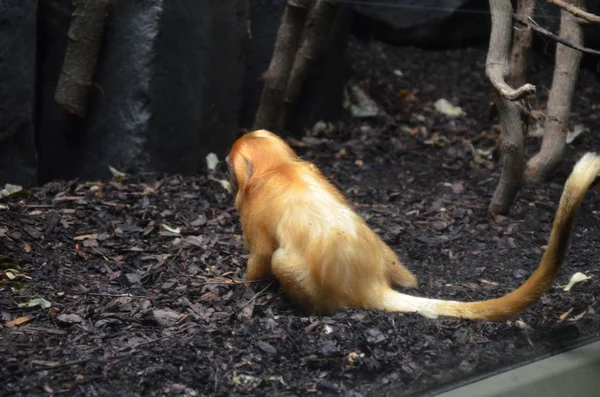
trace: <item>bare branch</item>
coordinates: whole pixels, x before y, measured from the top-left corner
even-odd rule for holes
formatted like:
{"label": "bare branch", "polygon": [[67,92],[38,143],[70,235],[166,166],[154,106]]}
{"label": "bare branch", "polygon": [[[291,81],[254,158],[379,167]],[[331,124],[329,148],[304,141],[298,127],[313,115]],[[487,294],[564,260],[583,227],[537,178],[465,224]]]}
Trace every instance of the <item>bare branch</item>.
{"label": "bare branch", "polygon": [[525,159],[524,138],[518,102],[511,101],[496,92],[494,96],[494,101],[498,109],[502,128],[502,132],[500,148],[502,158],[501,163],[501,172],[497,187],[488,208],[488,214],[492,217],[499,214],[504,216],[508,213],[515,198],[523,183],[523,178],[525,166]]}
{"label": "bare branch", "polygon": [[302,93],[304,85],[308,76],[316,63],[323,55],[326,49],[330,31],[338,9],[338,5],[336,0],[318,0],[310,14],[307,24],[306,31],[306,36],[296,56],[285,94],[285,107],[281,117],[280,127],[284,128],[291,118],[295,110],[298,101]]}
{"label": "bare branch", "polygon": [[295,56],[299,46],[304,25],[310,4],[310,0],[288,0],[282,18],[275,42],[273,55],[268,69],[265,74],[265,81],[258,110],[255,119],[253,129],[271,129],[275,128],[282,110],[285,91]]}
{"label": "bare branch", "polygon": [[[532,30],[528,27],[514,30],[513,40],[510,61],[510,75],[508,80],[509,86],[523,86],[526,82],[526,74],[532,38]],[[526,20],[531,17],[535,8],[535,0],[519,0],[517,4],[517,10],[516,15],[521,19]]]}
{"label": "bare branch", "polygon": [[492,23],[492,29],[490,39],[489,49],[486,62],[486,72],[494,88],[504,97],[510,100],[517,100],[531,94],[535,93],[535,86],[530,84],[526,84],[516,89],[512,89],[506,82],[504,78],[510,74],[509,55],[510,47],[512,39],[512,21],[513,9],[509,0],[490,0],[490,7]]}
{"label": "bare branch", "polygon": [[74,114],[80,117],[85,117],[88,99],[97,65],[98,56],[100,52],[107,13],[108,0],[75,0],[71,23],[68,33],[68,42],[61,72],[54,96],[55,101],[70,113]]}
{"label": "bare branch", "polygon": [[563,0],[548,0],[549,2],[554,4],[558,6],[564,10],[586,21],[591,22],[600,23],[600,16],[590,13],[578,7]]}
{"label": "bare branch", "polygon": [[514,20],[518,23],[532,29],[532,30],[572,49],[582,52],[596,55],[600,55],[600,51],[589,48],[583,46],[569,41],[556,35],[548,30],[538,25],[533,19],[529,18],[529,23],[516,17],[515,15]]}
{"label": "bare branch", "polygon": [[501,145],[502,157],[502,169],[498,185],[488,209],[489,216],[507,213],[522,184],[524,164],[524,143],[519,104],[514,100],[535,92],[535,87],[529,84],[525,84],[515,91],[505,82],[504,78],[510,74],[509,58],[512,32],[512,21],[513,9],[510,0],[490,0],[490,8],[492,16],[492,26],[486,64],[486,72],[495,89],[494,101],[498,110],[502,126],[502,141]]}
{"label": "bare branch", "polygon": [[[562,160],[566,147],[566,137],[568,130],[568,123],[576,81],[578,76],[582,53],[562,44],[557,44],[555,59],[555,66],[552,85],[549,95],[547,106],[547,115],[544,127],[544,135],[540,151],[528,161],[525,177],[528,182],[543,182],[547,176]],[[560,37],[572,43],[579,45],[583,43],[583,29],[572,14],[564,10],[561,12]],[[572,3],[581,4],[581,0],[572,0]]]}

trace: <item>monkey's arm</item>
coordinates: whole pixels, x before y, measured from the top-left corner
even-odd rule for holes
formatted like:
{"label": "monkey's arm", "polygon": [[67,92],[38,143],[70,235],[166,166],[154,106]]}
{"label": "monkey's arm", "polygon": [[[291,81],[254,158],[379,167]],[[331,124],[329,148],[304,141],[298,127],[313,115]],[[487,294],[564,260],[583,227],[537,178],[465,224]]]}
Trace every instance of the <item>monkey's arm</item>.
{"label": "monkey's arm", "polygon": [[273,276],[271,262],[273,253],[275,249],[274,242],[270,239],[265,227],[252,221],[248,226],[244,228],[244,232],[246,245],[249,251],[249,256],[247,264],[247,280],[251,281],[256,280],[269,278]]}
{"label": "monkey's arm", "polygon": [[270,278],[273,276],[271,264],[272,253],[267,254],[265,253],[251,252],[247,264],[247,280],[250,281]]}

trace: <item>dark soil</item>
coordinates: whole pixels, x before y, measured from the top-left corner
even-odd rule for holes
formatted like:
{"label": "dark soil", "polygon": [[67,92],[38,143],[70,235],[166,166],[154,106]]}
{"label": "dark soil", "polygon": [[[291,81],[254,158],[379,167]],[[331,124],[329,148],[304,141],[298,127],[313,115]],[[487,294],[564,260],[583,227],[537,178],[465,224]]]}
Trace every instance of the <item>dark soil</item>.
{"label": "dark soil", "polygon": [[[514,320],[498,323],[423,318],[415,314],[402,315],[351,309],[332,316],[312,316],[290,305],[275,283],[243,284],[246,254],[232,197],[218,183],[226,174],[222,163],[214,174],[191,177],[140,175],[99,183],[56,182],[31,190],[31,195],[2,200],[8,208],[0,212],[0,247],[4,268],[18,266],[23,275],[0,287],[0,396],[62,395],[139,396],[170,395],[342,395],[347,396],[410,395],[525,362],[600,336],[600,268],[596,259],[600,256],[600,196],[588,192],[573,231],[570,251],[556,285],[566,284],[573,273],[582,272],[592,277],[566,292],[557,287]],[[585,133],[569,147],[565,161],[544,187],[523,189],[509,217],[491,222],[485,214],[498,177],[497,157],[479,161],[470,148],[492,148],[498,132],[489,116],[490,89],[484,74],[485,49],[430,52],[354,42],[350,47],[353,65],[352,81],[361,85],[386,111],[396,124],[382,119],[368,120],[345,117],[332,130],[309,136],[297,150],[318,165],[347,194],[360,213],[421,279],[417,295],[465,300],[485,299],[503,294],[521,284],[541,258],[564,181],[575,161],[585,152],[600,147],[595,105],[600,102],[600,86],[594,74],[583,70],[573,108],[572,123],[585,123],[593,133]],[[464,108],[468,116],[450,119],[433,111],[432,103],[443,96]],[[542,96],[550,81],[551,65],[540,65],[534,79]],[[52,307],[19,308],[33,298],[45,298]],[[530,154],[540,145],[538,139],[527,140]],[[9,322],[27,316],[21,326]],[[164,226],[181,229],[176,234]],[[11,290],[24,284],[28,289]]]}

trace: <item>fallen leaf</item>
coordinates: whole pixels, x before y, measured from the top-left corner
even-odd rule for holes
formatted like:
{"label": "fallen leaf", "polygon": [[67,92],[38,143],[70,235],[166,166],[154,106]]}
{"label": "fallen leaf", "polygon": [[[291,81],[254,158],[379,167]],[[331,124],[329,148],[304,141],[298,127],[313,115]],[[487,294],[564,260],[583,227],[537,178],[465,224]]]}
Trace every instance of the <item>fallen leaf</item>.
{"label": "fallen leaf", "polygon": [[574,285],[580,282],[590,279],[591,277],[584,274],[580,272],[576,272],[578,273],[573,274],[568,284],[563,286],[559,286],[556,288],[562,288],[563,290],[568,292]]}
{"label": "fallen leaf", "polygon": [[561,315],[558,320],[557,323],[562,323],[570,314],[573,310],[573,308],[571,308],[571,309]]}
{"label": "fallen leaf", "polygon": [[30,322],[32,318],[29,316],[23,316],[18,318],[17,318],[10,321],[4,324],[5,326],[10,328],[11,327],[24,325]]}
{"label": "fallen leaf", "polygon": [[58,318],[56,319],[64,323],[81,323],[83,320],[79,315],[75,314],[62,314],[56,317]]}
{"label": "fallen leaf", "polygon": [[515,324],[518,328],[523,329],[525,330],[530,328],[526,323],[521,320],[517,320],[516,322],[515,320]]}
{"label": "fallen leaf", "polygon": [[485,279],[480,279],[479,281],[484,284],[493,285],[493,286],[497,286],[498,284],[497,282],[489,281]]}
{"label": "fallen leaf", "polygon": [[35,360],[31,360],[29,364],[38,365],[49,367],[55,367],[59,365],[61,363],[53,361]]}
{"label": "fallen leaf", "polygon": [[230,182],[226,180],[219,180],[219,181],[221,185],[228,193],[232,193],[232,188]]}
{"label": "fallen leaf", "polygon": [[126,176],[126,174],[120,171],[109,165],[108,167],[110,171],[114,178],[118,181],[122,179]]}
{"label": "fallen leaf", "polygon": [[434,104],[435,109],[440,113],[450,117],[457,117],[466,115],[466,113],[459,107],[452,105],[447,99],[442,98],[437,100]]}
{"label": "fallen leaf", "polygon": [[10,184],[6,183],[4,189],[0,190],[0,197],[10,197],[15,195],[23,190],[22,186]]}
{"label": "fallen leaf", "polygon": [[52,305],[49,301],[43,298],[33,298],[25,302],[18,305],[19,308],[32,308],[38,306],[39,306],[43,309],[45,309],[51,307]]}
{"label": "fallen leaf", "polygon": [[212,153],[208,153],[208,155],[206,157],[207,168],[212,171],[215,170],[219,162],[220,162],[216,154],[211,152]]}
{"label": "fallen leaf", "polygon": [[169,327],[175,325],[176,322],[181,318],[182,314],[170,309],[158,309],[152,311],[153,316],[156,322],[161,325],[165,327]]}
{"label": "fallen leaf", "polygon": [[169,226],[163,223],[162,222],[161,226],[168,231],[172,233],[178,234],[182,233],[181,232],[180,228],[172,228]]}
{"label": "fallen leaf", "polygon": [[88,234],[76,236],[73,239],[76,241],[80,241],[88,239],[97,239],[98,237],[99,236],[95,233],[91,234]]}
{"label": "fallen leaf", "polygon": [[581,124],[578,124],[574,126],[573,131],[569,131],[567,132],[566,141],[567,144],[571,144],[576,138],[584,132],[587,132],[588,130],[585,126]]}

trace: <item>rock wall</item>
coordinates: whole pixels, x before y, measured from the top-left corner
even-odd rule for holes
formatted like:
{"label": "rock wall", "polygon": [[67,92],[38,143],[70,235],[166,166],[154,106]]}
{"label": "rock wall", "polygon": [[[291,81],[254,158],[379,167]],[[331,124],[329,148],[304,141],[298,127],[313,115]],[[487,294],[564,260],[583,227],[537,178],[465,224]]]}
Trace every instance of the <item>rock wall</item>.
{"label": "rock wall", "polygon": [[181,0],[174,2],[163,0],[111,0],[103,45],[95,81],[95,88],[86,119],[82,120],[67,113],[54,102],[53,97],[65,50],[72,4],[72,0],[57,0],[52,5],[40,3],[40,34],[38,126],[37,130],[41,180],[84,178],[105,178],[109,176],[108,164],[125,172],[152,170],[165,172],[194,173],[204,166],[206,154],[210,151],[222,152],[229,146],[236,135],[239,104],[245,59],[247,9],[243,0]]}
{"label": "rock wall", "polygon": [[[241,128],[251,129],[262,88],[262,75],[267,69],[286,0],[109,0],[109,13],[92,96],[85,120],[71,115],[58,106],[53,99],[65,52],[73,0],[2,0],[0,4],[0,186],[6,182],[28,185],[58,179],[101,179],[110,177],[109,165],[126,172],[152,171],[191,174],[204,168],[206,153],[215,152],[222,158]],[[275,131],[299,135],[318,121],[335,119],[341,113],[342,93],[350,65],[344,59],[349,32],[401,45],[417,45],[439,48],[472,44],[487,45],[489,29],[488,1],[473,0],[398,0],[358,1],[342,4],[329,40],[326,58],[322,59],[306,84],[298,111],[290,124],[290,131]],[[550,7],[539,14],[541,24],[555,30],[558,25],[558,9]],[[597,26],[587,25],[586,45],[598,44]],[[599,0],[587,2],[588,10],[598,13]]]}
{"label": "rock wall", "polygon": [[35,66],[36,50],[36,0],[1,0],[0,5],[0,183],[10,182],[23,185],[32,185],[37,183],[38,160],[34,142]]}
{"label": "rock wall", "polygon": [[[53,100],[68,41],[68,32],[73,6],[72,0],[26,1],[9,0],[0,3],[0,16],[8,27],[0,31],[0,50],[6,53],[0,59],[0,97],[2,109],[0,120],[1,157],[0,162],[0,184],[8,182],[27,185],[59,179],[102,179],[110,177],[109,165],[125,172],[153,171],[189,174],[197,172],[205,166],[205,156],[213,151],[222,158],[241,128],[251,128],[262,89],[261,77],[270,62],[275,38],[286,2],[282,0],[178,0],[110,0],[108,16],[87,114],[83,119],[68,113]],[[348,66],[343,60],[353,12],[350,6],[342,6],[329,41],[328,56],[320,62],[307,84],[290,132],[299,134],[320,119],[334,119],[341,111],[342,91]]]}

